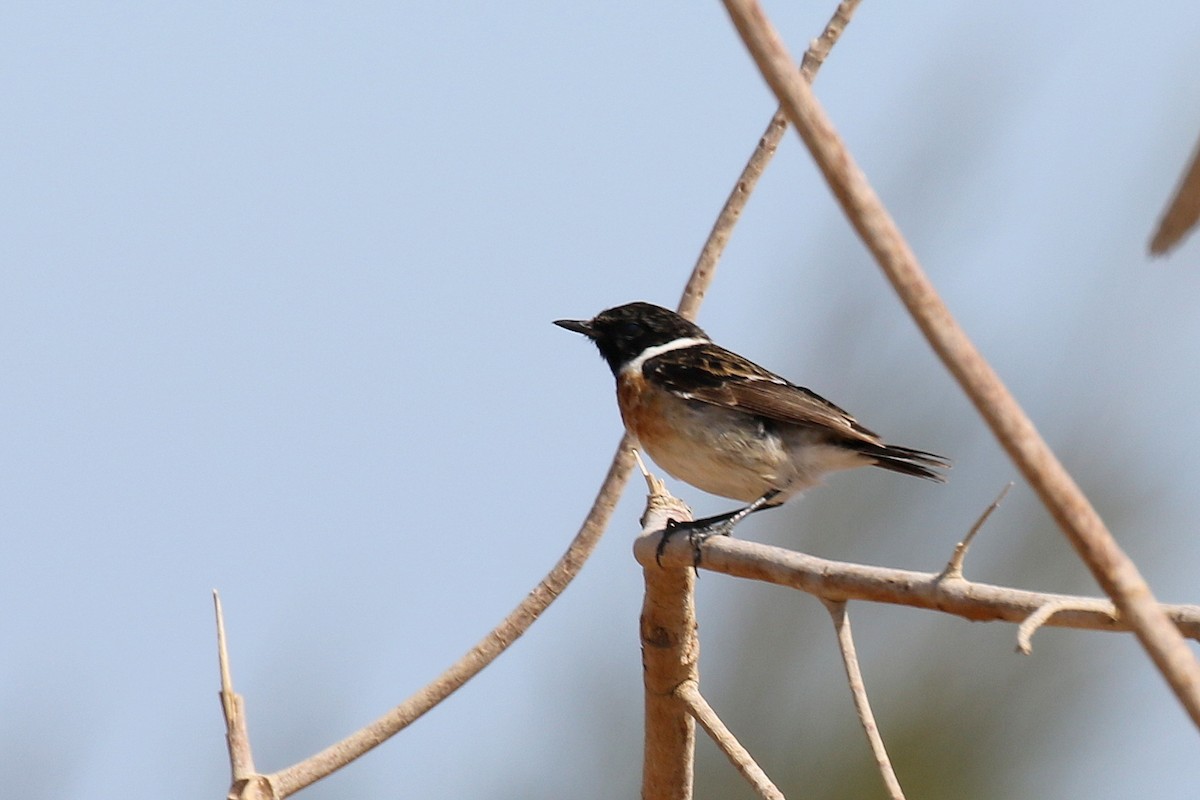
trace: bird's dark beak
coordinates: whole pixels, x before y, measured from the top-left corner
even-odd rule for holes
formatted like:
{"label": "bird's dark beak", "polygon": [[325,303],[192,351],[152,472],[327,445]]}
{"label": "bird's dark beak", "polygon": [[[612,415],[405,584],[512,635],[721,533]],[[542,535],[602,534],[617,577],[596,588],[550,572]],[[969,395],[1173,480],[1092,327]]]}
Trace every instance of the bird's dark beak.
{"label": "bird's dark beak", "polygon": [[596,334],[590,320],[573,320],[565,319],[563,320],[556,320],[554,324],[570,331],[582,334],[593,339]]}

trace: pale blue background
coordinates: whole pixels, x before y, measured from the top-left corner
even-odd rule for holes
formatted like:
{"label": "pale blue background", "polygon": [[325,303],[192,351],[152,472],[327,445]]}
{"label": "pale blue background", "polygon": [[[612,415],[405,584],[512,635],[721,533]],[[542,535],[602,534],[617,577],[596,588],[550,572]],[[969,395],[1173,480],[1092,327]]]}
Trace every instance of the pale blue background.
{"label": "pale blue background", "polygon": [[[574,535],[619,437],[609,375],[588,344],[549,324],[637,298],[674,305],[704,235],[775,105],[718,4],[13,3],[0,10],[0,783],[13,798],[222,797],[227,786],[209,591],[223,591],[237,688],[245,694],[259,767],[277,770],[361,726],[438,674],[526,594]],[[1198,602],[1200,239],[1151,262],[1144,245],[1200,131],[1200,4],[1176,3],[866,3],[818,79],[817,92],[954,311],[1079,478],[1163,599]],[[914,331],[790,133],[737,231],[699,320],[718,338],[835,400],[896,442],[951,454],[957,465],[947,488],[887,475],[852,474],[739,532],[830,556],[932,571],[1013,470]],[[1114,798],[1200,796],[1196,732],[1130,638],[1045,630],[1029,659],[1012,654],[1013,628],[856,605],[864,667],[884,732],[902,743],[909,713],[938,709],[935,728],[983,761],[915,737],[935,779],[967,770],[976,797]],[[582,577],[513,650],[439,709],[305,797],[630,797],[640,774],[639,570],[629,554],[643,495],[635,484]],[[809,599],[706,574],[699,584],[706,692],[775,775],[839,737],[860,773],[868,769],[820,607]],[[1030,588],[1094,593],[1094,585],[1020,483],[967,562],[970,576]],[[769,6],[797,57],[831,12],[833,2]],[[703,513],[729,505],[674,484]],[[975,716],[976,693],[994,692],[998,709]],[[703,775],[731,772],[706,745]],[[709,779],[699,797],[740,796]],[[785,730],[757,726],[768,713],[785,716]]]}

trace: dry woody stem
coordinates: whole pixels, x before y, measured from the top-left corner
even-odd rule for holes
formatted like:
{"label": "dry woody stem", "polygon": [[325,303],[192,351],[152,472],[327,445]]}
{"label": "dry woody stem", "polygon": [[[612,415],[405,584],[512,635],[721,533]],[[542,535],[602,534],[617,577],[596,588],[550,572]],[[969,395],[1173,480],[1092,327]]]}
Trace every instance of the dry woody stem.
{"label": "dry woody stem", "polygon": [[[714,537],[704,542],[701,569],[794,588],[827,600],[838,601],[859,599],[938,611],[974,621],[1001,621],[1019,624],[1048,604],[1054,604],[1054,615],[1044,622],[1048,626],[1124,633],[1132,630],[1109,600],[1024,590],[942,576],[936,572],[921,572],[835,561],[773,546],[730,538]],[[1157,607],[1178,634],[1200,642],[1200,606],[1163,604]],[[662,552],[662,565],[673,568],[693,564],[693,552],[685,537],[671,540]],[[635,545],[635,557],[644,566],[654,563],[658,534],[640,538]]]}
{"label": "dry woody stem", "polygon": [[725,0],[726,8],[754,60],[814,158],[840,205],[932,346],[982,416],[1128,624],[1195,723],[1200,728],[1200,664],[1155,599],[1133,562],[1120,549],[1107,527],[995,373],[950,314],[894,222],[846,148],[757,2],[750,0]]}
{"label": "dry woody stem", "polygon": [[834,601],[822,599],[832,619],[857,714],[866,736],[877,766],[891,800],[906,800],[888,755],[871,708],[862,675],[852,634],[846,601]]}
{"label": "dry woody stem", "polygon": [[[694,768],[694,722],[675,692],[679,685],[697,681],[699,650],[694,598],[695,571],[688,568],[662,569],[653,560],[644,569],[645,590],[640,626],[645,694],[645,727],[642,796],[644,800],[688,800],[692,795]],[[647,475],[650,492],[647,511],[643,517],[644,531],[662,530],[670,517],[681,521],[691,519],[690,511],[680,501],[664,493],[661,481]]]}
{"label": "dry woody stem", "polygon": [[[722,208],[702,249],[678,305],[678,313],[689,319],[694,319],[704,298],[704,293],[714,277],[716,266],[758,181],[775,154],[779,144],[787,130],[787,120],[781,107],[772,116]],[[800,71],[806,81],[811,82],[845,29],[861,0],[845,0],[840,3],[820,36],[814,40],[804,55]]]}
{"label": "dry woody stem", "polygon": [[738,771],[751,785],[758,795],[766,800],[784,800],[784,796],[746,750],[727,728],[701,694],[696,683],[690,682],[680,685],[676,691],[677,696],[685,703],[688,711],[701,725]]}

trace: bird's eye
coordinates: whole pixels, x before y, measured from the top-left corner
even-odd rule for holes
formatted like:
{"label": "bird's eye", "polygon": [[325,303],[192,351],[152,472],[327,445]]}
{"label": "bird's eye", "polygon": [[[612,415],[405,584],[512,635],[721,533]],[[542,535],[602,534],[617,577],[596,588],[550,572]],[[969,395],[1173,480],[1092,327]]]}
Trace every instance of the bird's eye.
{"label": "bird's eye", "polygon": [[621,338],[634,339],[639,337],[642,333],[642,327],[639,323],[631,321],[621,322],[618,328],[618,334]]}

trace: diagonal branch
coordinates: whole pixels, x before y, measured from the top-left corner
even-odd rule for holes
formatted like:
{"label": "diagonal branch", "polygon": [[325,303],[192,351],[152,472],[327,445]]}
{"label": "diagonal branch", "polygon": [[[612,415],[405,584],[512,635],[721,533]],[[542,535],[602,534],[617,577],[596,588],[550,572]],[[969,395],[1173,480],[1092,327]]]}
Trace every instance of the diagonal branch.
{"label": "diagonal branch", "polygon": [[724,0],[726,8],[753,58],[813,156],[844,212],[871,252],[937,354],[962,387],[1106,593],[1112,599],[1196,725],[1200,727],[1200,664],[1157,602],[1136,567],[1117,544],[1104,523],[988,363],[957,324],[924,273],[902,234],[844,145],[756,0]]}
{"label": "diagonal branch", "polygon": [[975,537],[990,517],[998,508],[1013,486],[1013,482],[1009,481],[996,498],[982,513],[963,539],[957,544],[951,557],[941,574],[942,579],[956,578],[961,579],[964,575],[963,570],[965,558],[970,545]]}
{"label": "diagonal branch", "polygon": [[768,800],[785,800],[783,795],[740,742],[736,739],[716,713],[699,692],[698,686],[693,680],[678,686],[675,693],[686,706],[688,711],[701,725],[738,771],[754,789],[757,795]]}
{"label": "diagonal branch", "polygon": [[[678,312],[689,319],[694,319],[704,298],[704,293],[713,278],[717,264],[743,211],[759,179],[772,159],[787,129],[787,119],[781,106],[773,115],[724,204],[701,251],[678,305]],[[820,36],[811,43],[803,58],[800,70],[805,79],[811,83],[819,69],[849,23],[861,0],[842,0]]]}

